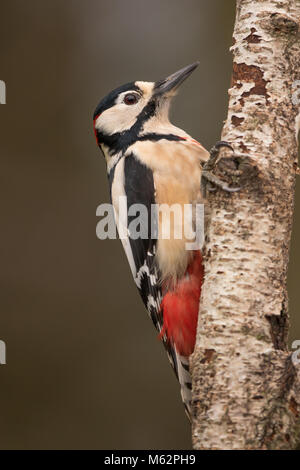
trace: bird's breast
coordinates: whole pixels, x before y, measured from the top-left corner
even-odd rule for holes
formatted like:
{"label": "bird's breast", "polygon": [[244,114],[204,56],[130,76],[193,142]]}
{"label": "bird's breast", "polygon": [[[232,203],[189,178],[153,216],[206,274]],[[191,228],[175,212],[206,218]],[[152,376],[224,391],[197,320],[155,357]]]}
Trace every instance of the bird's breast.
{"label": "bird's breast", "polygon": [[200,187],[201,173],[201,163],[208,158],[208,152],[200,145],[186,139],[178,142],[162,140],[155,142],[146,141],[136,142],[131,149],[139,160],[152,170],[155,189],[155,201],[158,206],[158,232],[157,261],[164,280],[171,279],[175,280],[182,277],[186,271],[192,254],[188,247],[195,242],[195,203],[201,203]]}

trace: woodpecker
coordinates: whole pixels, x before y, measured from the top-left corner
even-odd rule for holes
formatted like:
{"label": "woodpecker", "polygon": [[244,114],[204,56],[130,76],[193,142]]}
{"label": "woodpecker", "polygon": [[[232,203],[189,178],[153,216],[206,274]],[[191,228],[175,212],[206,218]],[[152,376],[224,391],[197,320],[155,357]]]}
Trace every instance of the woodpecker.
{"label": "woodpecker", "polygon": [[[137,287],[150,316],[164,344],[170,361],[180,384],[182,399],[189,416],[191,409],[191,378],[189,370],[189,357],[194,350],[201,288],[204,274],[200,249],[187,250],[187,239],[184,234],[180,239],[175,236],[176,223],[183,224],[183,219],[175,220],[168,208],[175,204],[184,210],[184,206],[189,204],[193,207],[198,203],[203,203],[207,181],[228,191],[234,191],[239,188],[230,188],[211,173],[220,145],[230,145],[221,141],[211,154],[198,142],[183,130],[173,125],[169,120],[169,109],[172,100],[182,82],[199,66],[197,62],[185,67],[164,79],[156,82],[137,81],[128,83],[112,91],[98,104],[93,117],[94,130],[97,142],[106,160],[111,199],[118,229],[125,229],[126,236],[121,240]],[[133,239],[130,235],[128,228],[130,222],[129,209],[133,204],[142,204],[148,209],[149,218],[155,217],[156,237],[148,229],[148,237]],[[188,232],[193,233],[194,216],[187,220]],[[126,197],[127,211],[121,210],[120,197]],[[166,222],[171,228],[169,237],[164,237]],[[151,211],[152,205],[158,205],[159,211]],[[202,192],[200,188],[202,180]]]}

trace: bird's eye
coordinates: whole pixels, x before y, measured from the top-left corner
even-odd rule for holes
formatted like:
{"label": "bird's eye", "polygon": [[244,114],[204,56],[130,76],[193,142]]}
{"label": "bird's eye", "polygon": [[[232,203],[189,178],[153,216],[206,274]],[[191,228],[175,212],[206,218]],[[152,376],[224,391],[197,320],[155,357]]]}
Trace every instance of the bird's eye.
{"label": "bird's eye", "polygon": [[124,103],[127,105],[133,105],[137,103],[139,99],[138,95],[131,93],[129,93],[125,95],[124,99]]}

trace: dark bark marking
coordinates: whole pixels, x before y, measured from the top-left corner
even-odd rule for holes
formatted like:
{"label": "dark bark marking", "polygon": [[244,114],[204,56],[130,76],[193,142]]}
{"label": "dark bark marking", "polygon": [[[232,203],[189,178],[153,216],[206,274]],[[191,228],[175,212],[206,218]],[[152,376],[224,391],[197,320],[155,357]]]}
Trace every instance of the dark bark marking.
{"label": "dark bark marking", "polygon": [[243,40],[245,41],[252,44],[256,44],[261,42],[261,37],[259,35],[253,34],[258,31],[253,27],[251,29],[251,33]]}
{"label": "dark bark marking", "polygon": [[234,115],[233,115],[231,119],[232,124],[236,127],[237,127],[243,122],[245,118],[241,117],[240,118]]}
{"label": "dark bark marking", "polygon": [[247,97],[251,95],[260,95],[265,96],[267,103],[269,96],[267,92],[266,86],[268,82],[263,77],[263,72],[258,66],[252,65],[248,65],[245,63],[239,63],[233,62],[233,71],[231,87],[239,87],[240,84],[237,82],[254,82],[255,85],[248,91],[242,94],[242,98]]}
{"label": "dark bark marking", "polygon": [[204,352],[204,358],[199,362],[203,364],[206,363],[210,363],[215,353],[215,350],[213,349],[205,349]]}

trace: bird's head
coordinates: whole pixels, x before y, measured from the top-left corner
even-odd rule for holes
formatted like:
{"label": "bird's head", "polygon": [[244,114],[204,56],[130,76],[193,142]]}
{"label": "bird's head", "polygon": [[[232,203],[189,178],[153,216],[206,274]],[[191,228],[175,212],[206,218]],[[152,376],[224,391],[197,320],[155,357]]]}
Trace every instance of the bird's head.
{"label": "bird's head", "polygon": [[147,82],[141,81],[131,82],[114,90],[105,97],[99,104],[94,113],[94,128],[97,141],[102,150],[106,150],[111,155],[125,150],[141,136],[147,132],[153,132],[169,122],[168,116],[170,103],[172,98],[176,93],[178,88],[181,84],[195,69],[200,63],[196,62],[185,67],[162,80],[155,82]]}

